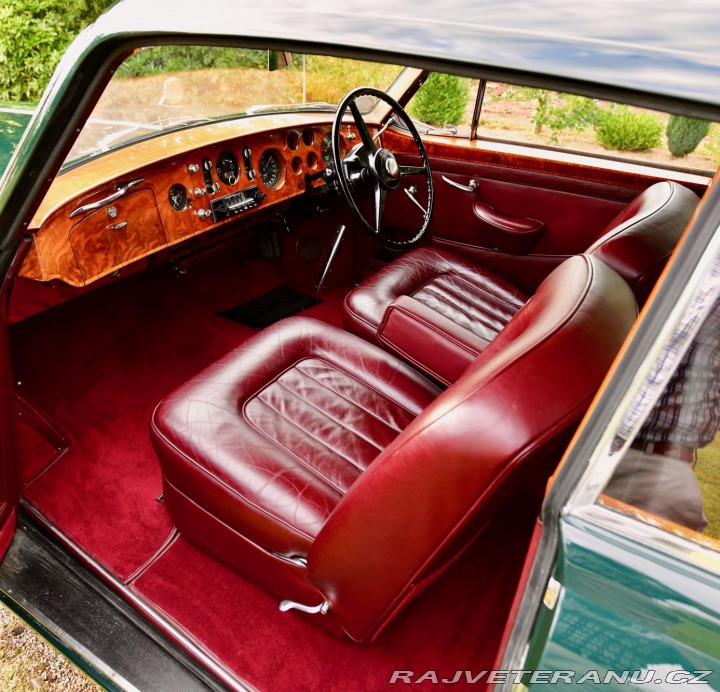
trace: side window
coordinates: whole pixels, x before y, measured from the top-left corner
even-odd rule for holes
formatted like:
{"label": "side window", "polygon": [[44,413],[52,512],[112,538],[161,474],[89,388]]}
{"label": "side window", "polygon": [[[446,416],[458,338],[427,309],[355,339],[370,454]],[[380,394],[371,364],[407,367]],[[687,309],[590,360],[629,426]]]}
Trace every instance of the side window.
{"label": "side window", "polygon": [[642,388],[625,416],[614,440],[613,451],[622,455],[601,497],[603,504],[657,523],[672,531],[690,529],[689,537],[701,540],[703,536],[715,539],[710,546],[720,549],[720,407],[720,265],[717,261],[705,288],[698,292],[662,350]]}
{"label": "side window", "polygon": [[436,72],[430,74],[423,84],[407,105],[408,114],[415,120],[421,133],[428,129],[428,134],[445,134],[469,137],[473,114],[478,93],[479,80]]}
{"label": "side window", "polygon": [[545,146],[551,146],[583,153],[600,154],[637,160],[642,162],[714,172],[720,163],[720,124],[672,115],[651,110],[542,89],[517,86],[495,82],[487,82],[476,137]]}

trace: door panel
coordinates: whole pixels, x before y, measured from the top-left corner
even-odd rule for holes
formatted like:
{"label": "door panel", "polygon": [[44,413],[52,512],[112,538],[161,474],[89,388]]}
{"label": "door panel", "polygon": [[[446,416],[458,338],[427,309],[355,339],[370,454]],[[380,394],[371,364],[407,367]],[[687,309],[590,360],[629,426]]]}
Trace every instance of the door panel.
{"label": "door panel", "polygon": [[[517,154],[521,147],[493,143],[448,137],[424,137],[433,173],[435,204],[429,231],[431,243],[471,257],[529,292],[533,292],[548,273],[568,256],[585,251],[603,232],[608,223],[640,192],[658,180],[675,179],[702,195],[709,181],[703,177],[598,159],[529,148],[526,155]],[[403,132],[389,129],[383,136],[383,144],[397,154],[401,164],[420,165],[414,144]],[[386,223],[401,225],[421,213],[406,196],[396,193],[386,212]],[[512,228],[530,229],[530,220],[542,223],[542,230],[530,240]],[[500,228],[480,218],[487,209],[500,216]],[[473,191],[463,191],[444,179],[469,187],[472,181],[478,184]],[[417,196],[422,201],[422,190]]]}
{"label": "door panel", "polygon": [[[10,353],[7,326],[7,311],[12,280],[6,278],[0,289],[0,458],[0,560],[4,557],[13,539],[17,522],[17,509],[19,497],[18,463],[14,432],[15,411],[13,395],[13,381],[10,363]],[[20,248],[12,261],[7,276],[14,276],[25,256],[30,243],[29,239],[24,239]]]}

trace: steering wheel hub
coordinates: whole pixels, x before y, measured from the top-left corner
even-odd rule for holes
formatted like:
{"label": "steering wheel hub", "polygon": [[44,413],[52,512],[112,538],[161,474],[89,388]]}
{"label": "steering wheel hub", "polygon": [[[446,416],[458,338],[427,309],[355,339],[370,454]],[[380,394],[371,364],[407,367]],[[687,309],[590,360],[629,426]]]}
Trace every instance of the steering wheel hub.
{"label": "steering wheel hub", "polygon": [[388,149],[382,148],[377,151],[371,165],[378,180],[382,186],[389,190],[396,189],[400,182],[400,168],[394,155]]}

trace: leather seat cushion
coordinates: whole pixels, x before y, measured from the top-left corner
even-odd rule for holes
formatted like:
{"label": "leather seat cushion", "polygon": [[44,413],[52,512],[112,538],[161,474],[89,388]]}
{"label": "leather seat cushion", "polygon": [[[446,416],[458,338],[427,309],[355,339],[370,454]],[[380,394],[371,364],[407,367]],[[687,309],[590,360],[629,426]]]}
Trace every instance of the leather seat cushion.
{"label": "leather seat cushion", "polygon": [[401,295],[410,296],[476,336],[487,344],[492,340],[512,317],[529,299],[528,295],[493,273],[451,252],[434,248],[420,248],[410,252],[376,273],[346,297],[344,316],[346,329],[374,343],[378,343],[378,331],[388,306]]}
{"label": "leather seat cushion", "polygon": [[289,556],[304,556],[325,521],[352,484],[390,442],[439,394],[438,388],[392,356],[347,333],[314,320],[295,317],[262,331],[174,392],[159,404],[153,416],[151,434],[166,479],[172,486],[216,518],[262,548]]}

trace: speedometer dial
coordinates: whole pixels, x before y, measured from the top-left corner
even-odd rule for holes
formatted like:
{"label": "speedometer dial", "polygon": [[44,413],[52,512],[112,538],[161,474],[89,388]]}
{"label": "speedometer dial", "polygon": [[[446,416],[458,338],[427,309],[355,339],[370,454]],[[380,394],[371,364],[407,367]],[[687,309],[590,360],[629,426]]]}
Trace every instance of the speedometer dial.
{"label": "speedometer dial", "polygon": [[280,185],[282,173],[282,165],[278,153],[272,150],[267,150],[261,155],[259,163],[259,171],[260,177],[265,186],[269,188],[274,188]]}
{"label": "speedometer dial", "polygon": [[219,155],[216,163],[216,167],[218,178],[224,183],[229,186],[236,184],[239,178],[240,172],[237,158],[230,151],[225,151]]}
{"label": "speedometer dial", "polygon": [[[321,144],[322,158],[327,168],[328,167],[333,165],[332,138],[330,131],[323,137]],[[344,138],[341,134],[340,139],[340,145],[341,155],[344,156],[347,149]]]}

